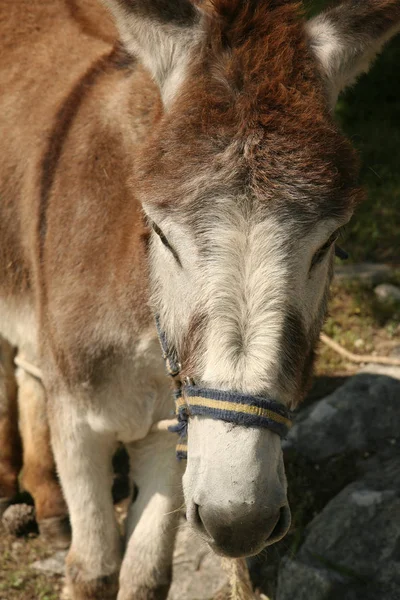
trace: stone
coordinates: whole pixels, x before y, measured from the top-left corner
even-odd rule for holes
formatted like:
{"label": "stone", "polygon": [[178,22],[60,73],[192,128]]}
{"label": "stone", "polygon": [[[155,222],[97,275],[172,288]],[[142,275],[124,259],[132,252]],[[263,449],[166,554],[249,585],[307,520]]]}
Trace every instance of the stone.
{"label": "stone", "polygon": [[400,303],[400,288],[394,285],[390,284],[379,284],[374,290],[375,294],[380,301],[387,302],[395,302]]}
{"label": "stone", "polygon": [[397,436],[400,410],[400,382],[391,377],[369,373],[361,373],[351,378],[331,395],[308,408],[301,410],[283,445],[285,451],[294,450],[314,462],[319,462],[346,452],[367,450],[372,453],[387,445],[387,440]]}
{"label": "stone", "polygon": [[60,550],[55,553],[49,557],[45,559],[36,561],[31,564],[31,568],[42,572],[51,575],[65,575],[65,560],[67,552]]}
{"label": "stone", "polygon": [[214,554],[206,543],[191,531],[186,521],[182,520],[178,533],[173,563],[173,582],[167,600],[211,600],[228,582],[228,578],[222,566],[220,557]]}
{"label": "stone", "polygon": [[[395,379],[400,380],[400,366],[382,365],[371,363],[366,365],[360,369],[359,373],[366,373],[378,375],[384,375],[391,378]],[[398,356],[400,357],[400,353]]]}
{"label": "stone", "polygon": [[278,579],[278,584],[276,600],[315,600],[339,598],[342,596],[337,595],[341,588],[344,580],[336,574],[320,566],[317,567],[305,564],[299,560],[292,560],[285,557],[282,561]]}
{"label": "stone", "polygon": [[306,528],[305,539],[296,557],[282,561],[278,581],[276,600],[346,600],[398,600],[400,593],[399,549],[400,545],[400,463],[397,455],[386,461],[379,461],[358,481],[351,483],[326,505],[322,511]]}
{"label": "stone", "polygon": [[34,507],[27,504],[12,504],[4,512],[2,518],[2,523],[5,529],[9,534],[17,536],[22,536],[33,532],[37,533],[37,524],[35,518],[35,512]]}
{"label": "stone", "polygon": [[335,279],[338,281],[358,281],[370,285],[377,285],[388,280],[392,274],[392,270],[390,266],[385,264],[381,264],[364,262],[365,263],[360,263],[336,266],[335,271]]}

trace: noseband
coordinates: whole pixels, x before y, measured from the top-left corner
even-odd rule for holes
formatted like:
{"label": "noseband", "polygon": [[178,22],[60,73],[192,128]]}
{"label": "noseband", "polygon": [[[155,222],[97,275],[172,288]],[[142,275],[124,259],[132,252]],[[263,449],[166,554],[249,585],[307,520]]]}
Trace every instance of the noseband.
{"label": "noseband", "polygon": [[202,416],[242,426],[266,428],[282,437],[286,436],[292,424],[291,414],[285,406],[269,398],[219,390],[203,388],[190,384],[183,383],[180,376],[181,368],[176,351],[169,346],[165,333],[161,328],[158,316],[156,316],[156,324],[163,356],[168,373],[174,381],[177,424],[171,427],[170,430],[179,434],[179,438],[176,449],[178,459],[187,459],[187,433],[189,417]]}

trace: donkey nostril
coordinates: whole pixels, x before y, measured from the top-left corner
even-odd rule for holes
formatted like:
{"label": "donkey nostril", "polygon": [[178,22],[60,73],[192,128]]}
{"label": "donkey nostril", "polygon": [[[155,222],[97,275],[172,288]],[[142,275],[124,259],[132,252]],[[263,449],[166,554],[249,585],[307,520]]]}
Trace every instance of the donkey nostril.
{"label": "donkey nostril", "polygon": [[[202,513],[202,508],[200,505],[194,504],[193,519],[193,523],[200,534],[201,534],[207,539],[212,539],[213,537],[203,518]],[[207,520],[207,510],[206,512],[206,522]],[[211,529],[212,531],[212,526]]]}
{"label": "donkey nostril", "polygon": [[286,505],[280,509],[278,518],[275,526],[267,540],[267,544],[270,545],[278,541],[284,537],[289,529],[291,521],[291,515],[289,507]]}
{"label": "donkey nostril", "polygon": [[193,518],[194,523],[196,527],[204,533],[208,532],[207,531],[204,525],[203,521],[201,517],[201,510],[199,505],[195,503],[194,505]]}

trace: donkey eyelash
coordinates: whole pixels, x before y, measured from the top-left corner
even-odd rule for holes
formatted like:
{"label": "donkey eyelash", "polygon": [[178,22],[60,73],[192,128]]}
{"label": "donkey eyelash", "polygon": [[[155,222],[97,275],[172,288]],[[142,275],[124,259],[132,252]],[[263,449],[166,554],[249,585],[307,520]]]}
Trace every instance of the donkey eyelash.
{"label": "donkey eyelash", "polygon": [[[339,237],[341,232],[340,229],[334,232],[330,237],[317,251],[314,255],[311,262],[310,271],[318,264],[320,263],[328,251],[336,241]],[[335,254],[341,258],[346,253],[339,248],[335,249]],[[339,251],[339,254],[336,252]]]}
{"label": "donkey eyelash", "polygon": [[171,253],[180,267],[182,267],[182,265],[178,254],[174,248],[171,245],[165,235],[160,228],[156,223],[149,219],[149,223],[153,230],[157,235],[160,239],[163,244]]}

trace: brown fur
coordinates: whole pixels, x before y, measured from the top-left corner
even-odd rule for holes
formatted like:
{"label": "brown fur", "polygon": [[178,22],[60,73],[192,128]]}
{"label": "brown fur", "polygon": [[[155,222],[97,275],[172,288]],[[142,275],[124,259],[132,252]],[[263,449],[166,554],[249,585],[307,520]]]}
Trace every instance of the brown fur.
{"label": "brown fur", "polygon": [[[18,429],[17,387],[15,378],[13,365],[14,349],[0,337],[0,500],[7,501],[11,500],[18,490],[18,477],[22,462],[21,442]],[[0,504],[0,513],[3,507]]]}
{"label": "brown fur", "polygon": [[50,434],[47,415],[45,392],[41,383],[26,373],[20,373],[18,377],[18,387],[20,422],[20,428],[23,441],[23,472],[21,480],[23,488],[30,492],[35,501],[36,518],[40,526],[41,522],[47,519],[58,517],[64,518],[67,514],[67,508],[57,478],[55,465],[50,443]]}
{"label": "brown fur", "polygon": [[[291,2],[231,2],[219,0],[212,3],[212,10],[209,16],[207,42],[192,68],[183,91],[143,155],[144,194],[171,202],[171,188],[177,202],[182,202],[185,191],[176,191],[182,181],[188,181],[202,164],[216,164],[216,170],[224,167],[218,159],[226,147],[236,143],[236,149],[229,166],[236,176],[230,185],[250,187],[260,204],[270,199],[287,198],[290,188],[304,189],[304,195],[296,193],[295,200],[303,202],[297,210],[308,210],[318,215],[340,212],[357,198],[354,190],[357,171],[357,162],[349,144],[338,131],[329,114],[324,91],[316,65],[310,52],[299,11],[299,4]],[[191,148],[185,161],[180,161],[178,148]],[[172,151],[167,153],[162,150],[167,147]]]}

